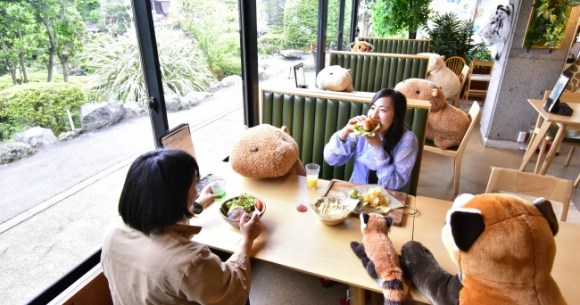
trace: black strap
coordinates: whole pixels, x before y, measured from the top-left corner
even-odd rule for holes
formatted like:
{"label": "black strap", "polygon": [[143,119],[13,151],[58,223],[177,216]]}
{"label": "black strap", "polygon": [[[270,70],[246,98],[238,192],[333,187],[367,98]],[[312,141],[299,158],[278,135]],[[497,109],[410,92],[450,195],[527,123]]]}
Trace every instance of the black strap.
{"label": "black strap", "polygon": [[377,184],[378,182],[378,178],[377,174],[375,170],[370,170],[367,179],[367,183],[370,184]]}

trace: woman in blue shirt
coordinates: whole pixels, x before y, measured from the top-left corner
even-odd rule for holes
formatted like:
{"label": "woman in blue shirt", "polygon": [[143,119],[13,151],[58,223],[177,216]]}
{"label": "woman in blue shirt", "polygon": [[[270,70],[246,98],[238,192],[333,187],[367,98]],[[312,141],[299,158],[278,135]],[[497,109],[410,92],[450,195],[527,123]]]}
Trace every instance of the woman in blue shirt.
{"label": "woman in blue shirt", "polygon": [[[408,191],[409,182],[418,152],[418,142],[416,136],[404,126],[407,107],[406,97],[400,92],[390,89],[382,89],[375,94],[371,102],[372,104],[366,116],[362,115],[351,118],[345,127],[333,134],[324,149],[324,158],[327,163],[333,166],[340,166],[345,164],[353,157],[355,158],[353,172],[349,182],[364,184],[379,184],[386,189]],[[374,134],[362,136],[354,132],[357,122],[364,122],[369,116],[380,123],[380,127]]]}

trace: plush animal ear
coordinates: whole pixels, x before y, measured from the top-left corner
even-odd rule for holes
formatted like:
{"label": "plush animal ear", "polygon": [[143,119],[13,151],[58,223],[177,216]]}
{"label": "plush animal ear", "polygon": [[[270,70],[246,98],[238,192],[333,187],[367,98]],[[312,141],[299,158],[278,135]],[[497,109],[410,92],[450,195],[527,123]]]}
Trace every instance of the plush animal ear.
{"label": "plush animal ear", "polygon": [[365,213],[361,213],[361,219],[362,223],[366,224],[364,225],[368,224],[368,221],[370,217],[369,214]]}
{"label": "plush animal ear", "polygon": [[537,198],[533,203],[533,205],[537,208],[547,221],[554,236],[556,235],[559,229],[559,226],[557,218],[554,212],[552,207],[551,202],[543,198]]}
{"label": "plush animal ear", "polygon": [[452,236],[457,247],[464,252],[468,250],[482,233],[485,229],[485,224],[483,220],[483,217],[479,211],[474,209],[461,209],[453,212],[450,216],[450,225]]}
{"label": "plush animal ear", "polygon": [[349,46],[352,50],[353,47],[356,43],[357,42],[353,42],[349,44]]}
{"label": "plush animal ear", "polygon": [[372,51],[373,51],[374,47],[372,44],[368,43],[367,44],[369,47],[369,52]]}
{"label": "plush animal ear", "polygon": [[386,216],[384,217],[387,224],[387,228],[390,228],[392,225],[393,221],[392,217],[388,216]]}
{"label": "plush animal ear", "polygon": [[433,97],[437,97],[439,92],[438,93],[438,89],[435,88],[431,90],[431,94]]}

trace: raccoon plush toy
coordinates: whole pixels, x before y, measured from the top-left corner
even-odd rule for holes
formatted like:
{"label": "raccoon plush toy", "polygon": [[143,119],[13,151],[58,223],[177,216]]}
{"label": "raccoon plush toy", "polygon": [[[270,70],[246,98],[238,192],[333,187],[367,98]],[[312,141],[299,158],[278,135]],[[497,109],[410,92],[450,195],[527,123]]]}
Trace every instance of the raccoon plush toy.
{"label": "raccoon plush toy", "polygon": [[498,5],[497,9],[490,17],[488,22],[481,27],[480,34],[485,43],[492,46],[492,56],[496,61],[500,58],[511,30],[512,18],[514,11],[514,4],[509,4],[507,5]]}
{"label": "raccoon plush toy", "polygon": [[391,217],[382,215],[377,213],[361,213],[360,218],[362,234],[363,234],[362,243],[355,242],[351,242],[351,247],[353,251],[361,260],[367,272],[377,283],[383,292],[384,300],[384,305],[401,305],[406,296],[406,288],[403,281],[403,273],[400,265],[399,258],[391,241],[388,236],[388,231],[393,221]]}

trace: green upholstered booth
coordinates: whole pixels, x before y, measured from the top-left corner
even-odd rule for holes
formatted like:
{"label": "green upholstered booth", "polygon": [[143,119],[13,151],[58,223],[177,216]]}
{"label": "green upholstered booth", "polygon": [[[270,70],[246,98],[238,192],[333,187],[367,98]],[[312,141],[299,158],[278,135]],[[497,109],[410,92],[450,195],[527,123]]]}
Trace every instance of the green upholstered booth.
{"label": "green upholstered booth", "polygon": [[[329,180],[333,178],[348,181],[354,168],[352,160],[344,166],[338,167],[333,167],[324,162],[323,151],[325,145],[333,133],[345,126],[350,118],[354,116],[367,113],[373,94],[363,92],[345,93],[318,90],[304,89],[262,88],[260,96],[261,123],[271,124],[278,127],[287,126],[300,149],[300,157],[303,163],[316,163],[321,165],[321,178]],[[417,135],[419,146],[418,156],[411,178],[409,194],[416,195],[418,181],[425,137],[425,132],[430,105],[428,101],[418,100],[408,100],[408,108],[406,116],[407,127]]]}
{"label": "green upholstered booth", "polygon": [[373,45],[373,53],[385,53],[408,54],[415,54],[429,52],[430,42],[432,40],[426,39],[392,39],[388,38],[366,37],[361,37],[357,40],[367,42]]}
{"label": "green upholstered booth", "polygon": [[371,92],[376,92],[384,88],[394,88],[395,85],[404,80],[410,78],[419,78],[424,79],[426,76],[429,57],[425,56],[402,54],[390,54],[368,53],[337,51],[331,51],[329,55],[329,65],[337,65],[351,70],[353,85],[355,91]]}

